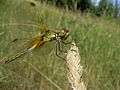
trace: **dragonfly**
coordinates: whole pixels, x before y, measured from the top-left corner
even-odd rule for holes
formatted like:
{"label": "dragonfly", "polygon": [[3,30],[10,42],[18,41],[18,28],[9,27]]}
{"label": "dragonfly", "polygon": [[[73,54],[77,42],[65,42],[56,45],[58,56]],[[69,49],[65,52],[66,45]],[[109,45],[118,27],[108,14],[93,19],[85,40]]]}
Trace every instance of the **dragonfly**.
{"label": "dragonfly", "polygon": [[[66,60],[58,54],[58,51],[62,52],[66,52],[67,51],[63,51],[61,47],[62,44],[60,43],[66,44],[70,44],[64,41],[69,37],[70,33],[69,30],[68,30],[64,28],[61,29],[59,31],[57,30],[48,30],[50,29],[46,30],[45,29],[45,33],[43,35],[35,37],[33,41],[30,43],[29,47],[25,49],[19,53],[18,53],[15,55],[11,57],[6,60],[5,61],[4,63],[6,64],[11,62],[24,55],[34,50],[39,47],[43,46],[45,43],[49,42],[56,41],[56,55],[60,58]],[[13,42],[17,41],[19,39],[14,39]]]}

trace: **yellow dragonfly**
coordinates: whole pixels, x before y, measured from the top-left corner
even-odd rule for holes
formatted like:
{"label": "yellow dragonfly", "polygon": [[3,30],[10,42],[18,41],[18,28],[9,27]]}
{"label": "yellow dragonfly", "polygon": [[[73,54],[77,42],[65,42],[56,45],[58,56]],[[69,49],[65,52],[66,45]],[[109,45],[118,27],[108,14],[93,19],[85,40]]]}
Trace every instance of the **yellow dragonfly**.
{"label": "yellow dragonfly", "polygon": [[[39,47],[43,46],[45,43],[49,42],[56,41],[56,54],[59,58],[64,59],[64,58],[59,55],[58,56],[58,51],[62,52],[66,52],[62,50],[61,45],[64,44],[69,44],[64,42],[68,37],[70,34],[69,30],[68,30],[64,28],[60,29],[62,30],[53,30],[45,29],[43,34],[41,35],[36,36],[27,48],[26,47],[23,51],[16,53],[18,54],[13,55],[7,59],[3,60],[4,63],[8,63],[15,60],[20,57],[34,50]],[[33,7],[34,7],[37,5],[33,2],[29,2],[29,4]],[[15,23],[11,23],[14,24],[19,27],[19,24]],[[20,39],[14,39],[13,42],[15,42]],[[23,24],[27,26],[29,24]],[[15,28],[14,25],[13,28]],[[10,23],[9,25],[11,25]],[[20,28],[22,28],[21,26]],[[10,32],[12,32],[11,30]]]}
{"label": "yellow dragonfly", "polygon": [[[34,39],[29,46],[29,47],[22,51],[23,52],[18,53],[15,55],[4,61],[6,62],[4,62],[5,64],[15,60],[23,55],[24,55],[32,51],[37,48],[42,46],[46,43],[49,42],[56,41],[56,54],[59,58],[64,59],[64,58],[58,55],[58,51],[63,52],[64,52],[66,51],[62,51],[61,46],[60,47],[61,43],[65,44],[69,44],[65,42],[64,42],[68,37],[70,35],[69,30],[68,30],[64,28],[62,28],[62,29],[58,31],[59,30],[46,30],[44,34],[42,36],[38,36],[35,38]],[[19,39],[14,39],[13,42],[17,41]]]}

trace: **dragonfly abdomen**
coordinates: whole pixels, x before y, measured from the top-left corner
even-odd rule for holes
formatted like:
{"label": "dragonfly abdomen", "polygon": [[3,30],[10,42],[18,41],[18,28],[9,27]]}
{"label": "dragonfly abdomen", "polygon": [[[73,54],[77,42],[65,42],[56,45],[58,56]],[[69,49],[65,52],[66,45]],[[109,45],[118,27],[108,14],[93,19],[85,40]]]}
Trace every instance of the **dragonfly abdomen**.
{"label": "dragonfly abdomen", "polygon": [[29,50],[25,50],[23,51],[20,53],[19,53],[5,61],[5,63],[8,63],[14,60],[27,53],[28,51]]}
{"label": "dragonfly abdomen", "polygon": [[42,45],[46,42],[42,41],[42,39],[38,37],[31,43],[32,44],[28,47],[30,48],[28,48],[20,53],[19,53],[5,61],[5,63],[8,63],[15,60],[16,59],[22,56],[22,55],[26,55],[25,54],[30,52],[36,48],[37,47],[43,46]]}

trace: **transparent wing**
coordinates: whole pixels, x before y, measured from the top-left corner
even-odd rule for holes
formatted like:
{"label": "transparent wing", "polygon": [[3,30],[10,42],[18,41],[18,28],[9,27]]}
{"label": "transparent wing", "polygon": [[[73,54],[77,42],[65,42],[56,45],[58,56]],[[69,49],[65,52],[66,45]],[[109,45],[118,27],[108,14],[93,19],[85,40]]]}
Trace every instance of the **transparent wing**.
{"label": "transparent wing", "polygon": [[17,39],[19,40],[15,39],[18,41],[13,40],[15,41],[13,42],[14,41],[7,43],[7,45],[2,46],[4,43],[0,45],[0,47],[4,47],[5,48],[1,48],[1,52],[2,52],[1,56],[2,56],[0,60],[1,63],[4,63],[9,62],[17,58],[18,58],[23,55],[27,53],[27,49],[29,46],[32,40],[33,39],[29,40],[24,40],[24,43],[23,40],[21,40]]}
{"label": "transparent wing", "polygon": [[[45,18],[43,14],[45,13],[38,9],[40,8],[38,4],[35,2],[23,1],[21,0],[15,3],[19,3],[17,4],[13,4],[16,2],[14,0],[14,3],[10,1],[10,4],[6,4],[8,5],[6,6],[9,7],[0,12],[0,33],[2,32],[9,33],[9,31],[14,34],[18,33],[23,36],[25,37],[26,36],[28,37],[29,35],[23,35],[23,33],[27,33],[27,34],[31,33],[33,36],[37,34],[38,36],[38,34],[43,32],[43,28],[47,27],[46,23],[45,25],[45,21],[44,17]],[[6,7],[4,4],[3,6],[0,7]]]}
{"label": "transparent wing", "polygon": [[[0,59],[4,57],[8,57],[14,55],[16,53],[18,53],[26,48],[32,40],[33,39],[37,36],[43,35],[42,34],[44,29],[42,28],[46,27],[46,24],[44,24],[44,19],[45,17],[43,15],[44,12],[42,12],[38,9],[39,7],[39,5],[35,2],[31,2],[20,0],[15,2],[17,3],[15,4],[14,5],[15,1],[8,1],[9,4],[5,4],[0,7],[4,9],[1,9],[0,16]],[[27,41],[25,40],[26,38],[30,40],[31,41]],[[11,43],[11,41],[16,43],[15,44]],[[19,39],[23,39],[19,41],[16,40]],[[15,42],[16,41],[18,42]]]}

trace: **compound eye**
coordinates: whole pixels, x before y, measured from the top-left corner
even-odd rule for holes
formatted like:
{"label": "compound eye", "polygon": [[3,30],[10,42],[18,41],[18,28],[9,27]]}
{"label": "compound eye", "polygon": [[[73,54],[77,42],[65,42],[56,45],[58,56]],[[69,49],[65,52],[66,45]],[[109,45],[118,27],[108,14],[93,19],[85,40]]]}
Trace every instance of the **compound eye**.
{"label": "compound eye", "polygon": [[63,28],[62,28],[61,32],[69,32],[67,29]]}

